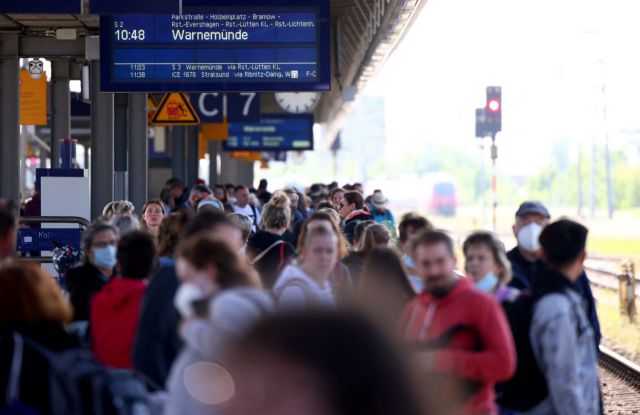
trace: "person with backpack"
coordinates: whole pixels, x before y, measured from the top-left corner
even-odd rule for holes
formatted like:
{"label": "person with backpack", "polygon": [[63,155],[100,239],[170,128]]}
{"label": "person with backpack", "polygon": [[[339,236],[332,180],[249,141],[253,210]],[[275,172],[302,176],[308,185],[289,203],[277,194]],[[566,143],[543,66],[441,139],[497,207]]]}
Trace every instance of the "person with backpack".
{"label": "person with backpack", "polygon": [[396,220],[392,212],[387,207],[389,201],[383,194],[381,190],[376,190],[371,197],[369,207],[371,214],[376,222],[385,226],[389,231],[394,241],[397,239],[397,227]]}
{"label": "person with backpack", "polygon": [[246,263],[238,254],[236,249],[223,237],[200,232],[180,243],[177,252],[177,270],[181,283],[173,301],[182,318],[179,332],[185,345],[172,366],[167,383],[168,396],[164,410],[164,415],[199,415],[217,413],[218,405],[226,399],[228,390],[221,382],[214,383],[211,370],[216,371],[225,365],[223,352],[226,344],[244,334],[258,320],[273,311],[273,301],[270,295],[259,289],[260,283]]}
{"label": "person with backpack", "polygon": [[539,239],[542,250],[542,258],[544,265],[536,270],[533,281],[532,290],[535,300],[529,333],[529,337],[534,357],[546,383],[547,396],[533,408],[521,413],[529,415],[566,415],[570,414],[597,415],[601,413],[598,373],[598,356],[594,339],[595,334],[587,316],[583,302],[583,298],[575,283],[583,274],[586,255],[585,249],[588,232],[587,228],[571,220],[561,219],[547,226],[542,232]]}
{"label": "person with backpack", "polygon": [[298,264],[286,266],[273,288],[273,292],[279,306],[286,309],[295,308],[324,307],[335,307],[336,301],[329,278],[334,271],[338,261],[339,239],[337,235],[324,226],[318,226],[303,234],[302,248],[299,252]]}
{"label": "person with backpack", "polygon": [[[509,285],[520,290],[530,289],[533,283],[536,268],[541,266],[541,259],[542,251],[538,237],[550,221],[550,214],[548,210],[542,203],[535,201],[525,201],[520,206],[515,215],[516,219],[512,229],[517,240],[517,246],[506,254],[512,266],[513,278]],[[595,333],[594,339],[596,347],[600,344],[601,332],[594,297],[585,271],[576,281],[576,287],[581,294],[587,305],[587,315]]]}
{"label": "person with backpack", "polygon": [[255,233],[257,232],[261,224],[261,219],[256,207],[250,204],[250,199],[249,197],[250,193],[248,188],[243,185],[238,185],[234,191],[235,201],[232,205],[234,213],[238,213],[243,214],[251,218],[253,222],[253,227],[252,232]]}
{"label": "person with backpack", "polygon": [[448,235],[440,231],[426,231],[415,237],[413,244],[413,255],[416,271],[424,280],[425,290],[407,305],[400,322],[399,330],[405,341],[414,347],[413,362],[419,373],[424,376],[425,390],[438,396],[451,413],[461,413],[473,415],[496,415],[494,383],[509,379],[515,371],[516,361],[513,341],[505,316],[498,303],[492,298],[478,290],[470,279],[458,277],[455,272],[456,261],[453,242]]}
{"label": "person with backpack", "polygon": [[262,229],[249,239],[247,252],[254,268],[259,274],[264,287],[271,290],[284,267],[296,256],[296,249],[285,240],[284,236],[288,229],[291,215],[288,196],[283,191],[278,191],[264,207],[262,215]]}
{"label": "person with backpack", "polygon": [[147,288],[147,280],[156,265],[156,245],[153,237],[144,231],[134,231],[122,237],[118,244],[117,261],[117,268],[120,272],[92,299],[90,311],[90,330],[93,350],[97,358],[106,366],[121,369],[133,369],[132,353],[141,307],[141,302]]}
{"label": "person with backpack", "polygon": [[0,412],[19,405],[27,406],[41,414],[53,414],[53,407],[50,398],[51,387],[49,377],[44,376],[50,369],[46,358],[30,347],[24,346],[25,338],[54,352],[60,352],[80,347],[80,341],[66,332],[63,325],[71,321],[73,314],[71,306],[51,277],[38,266],[32,265],[12,264],[0,269],[0,395],[7,398],[3,405],[0,398]]}

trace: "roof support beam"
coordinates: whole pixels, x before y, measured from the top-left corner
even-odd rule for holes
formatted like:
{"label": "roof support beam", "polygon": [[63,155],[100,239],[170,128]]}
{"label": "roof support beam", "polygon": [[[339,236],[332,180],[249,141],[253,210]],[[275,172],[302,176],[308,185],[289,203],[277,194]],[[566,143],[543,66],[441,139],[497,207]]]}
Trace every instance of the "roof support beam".
{"label": "roof support beam", "polygon": [[26,57],[64,58],[85,58],[85,42],[83,38],[75,40],[59,40],[49,37],[21,36],[19,39],[19,57]]}

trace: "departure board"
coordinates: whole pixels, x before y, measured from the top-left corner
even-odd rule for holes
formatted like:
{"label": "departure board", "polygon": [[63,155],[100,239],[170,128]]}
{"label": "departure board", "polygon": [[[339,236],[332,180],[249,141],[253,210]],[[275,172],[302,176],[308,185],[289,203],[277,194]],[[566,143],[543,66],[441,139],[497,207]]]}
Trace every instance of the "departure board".
{"label": "departure board", "polygon": [[280,1],[277,6],[259,6],[215,7],[189,9],[182,14],[101,16],[101,87],[104,92],[223,91],[292,91],[311,90],[322,91],[330,89],[329,0],[313,0],[287,7]]}
{"label": "departure board", "polygon": [[313,132],[314,116],[310,114],[293,115],[277,114],[279,115],[262,115],[260,121],[256,123],[230,123],[228,137],[223,146],[224,151],[292,151],[313,150]]}

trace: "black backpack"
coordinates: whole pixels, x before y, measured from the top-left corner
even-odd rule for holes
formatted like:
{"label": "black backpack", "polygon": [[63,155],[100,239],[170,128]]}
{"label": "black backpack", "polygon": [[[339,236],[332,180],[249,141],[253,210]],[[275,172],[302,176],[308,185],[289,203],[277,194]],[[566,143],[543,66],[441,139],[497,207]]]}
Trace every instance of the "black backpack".
{"label": "black backpack", "polygon": [[148,391],[144,385],[132,372],[124,370],[111,370],[106,368],[98,362],[90,351],[80,348],[76,348],[58,352],[51,351],[30,338],[14,332],[14,347],[20,345],[37,353],[46,359],[48,365],[49,391],[49,400],[52,414],[77,415],[87,414],[104,415],[148,415],[150,412],[147,400]]}
{"label": "black backpack", "polygon": [[544,400],[548,395],[547,383],[544,375],[537,364],[531,345],[529,335],[534,307],[537,299],[525,290],[515,301],[502,303],[513,335],[517,357],[517,368],[515,374],[510,380],[496,385],[496,401],[501,407],[517,411],[525,411],[532,408]]}

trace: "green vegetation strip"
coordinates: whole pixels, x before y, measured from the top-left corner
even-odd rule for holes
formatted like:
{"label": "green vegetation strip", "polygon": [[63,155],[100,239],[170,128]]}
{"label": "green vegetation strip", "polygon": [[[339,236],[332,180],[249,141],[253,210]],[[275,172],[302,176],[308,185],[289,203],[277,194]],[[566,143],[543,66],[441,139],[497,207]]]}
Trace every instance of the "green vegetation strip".
{"label": "green vegetation strip", "polygon": [[630,322],[629,319],[621,315],[619,309],[618,293],[605,290],[594,287],[594,294],[597,299],[597,308],[603,335],[628,351],[636,353],[640,353],[640,316],[636,317],[636,322]]}

